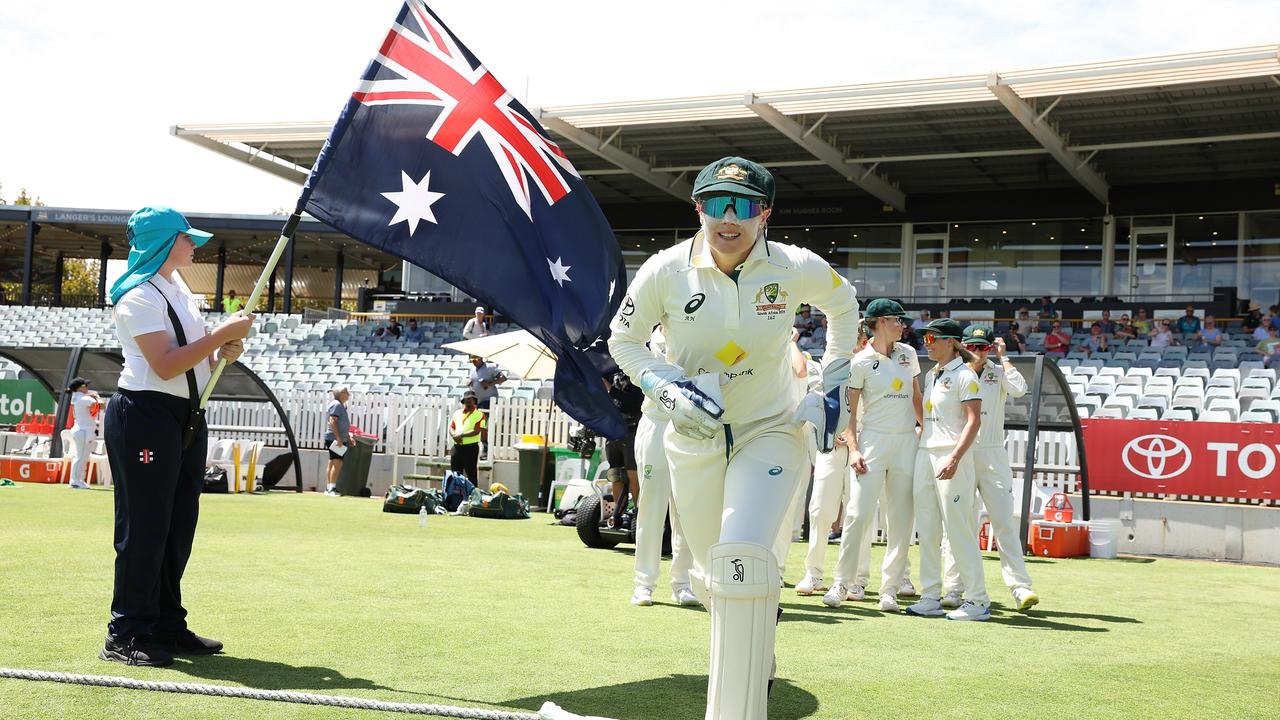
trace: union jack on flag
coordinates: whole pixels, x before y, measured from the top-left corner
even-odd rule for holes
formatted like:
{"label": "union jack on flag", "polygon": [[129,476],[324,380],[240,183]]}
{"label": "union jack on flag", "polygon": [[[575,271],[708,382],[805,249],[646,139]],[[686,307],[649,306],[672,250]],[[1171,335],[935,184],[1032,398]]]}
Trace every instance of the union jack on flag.
{"label": "union jack on flag", "polygon": [[626,290],[626,272],[619,246],[597,203],[571,162],[522,104],[516,100],[422,1],[409,0],[402,8],[340,115],[308,178],[297,207],[357,239],[429,270],[539,337],[558,357],[554,400],[574,418],[611,438],[625,434],[625,425],[599,382],[599,372],[582,351],[608,336],[608,325]]}

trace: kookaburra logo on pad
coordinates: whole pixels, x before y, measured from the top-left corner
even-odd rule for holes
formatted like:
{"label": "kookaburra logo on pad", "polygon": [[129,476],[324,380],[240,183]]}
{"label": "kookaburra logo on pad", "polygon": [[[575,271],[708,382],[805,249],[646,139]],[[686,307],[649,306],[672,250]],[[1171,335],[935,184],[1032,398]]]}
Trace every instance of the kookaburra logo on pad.
{"label": "kookaburra logo on pad", "polygon": [[745,581],[745,570],[741,559],[736,558],[731,560],[734,569],[732,577],[733,580],[740,583]]}

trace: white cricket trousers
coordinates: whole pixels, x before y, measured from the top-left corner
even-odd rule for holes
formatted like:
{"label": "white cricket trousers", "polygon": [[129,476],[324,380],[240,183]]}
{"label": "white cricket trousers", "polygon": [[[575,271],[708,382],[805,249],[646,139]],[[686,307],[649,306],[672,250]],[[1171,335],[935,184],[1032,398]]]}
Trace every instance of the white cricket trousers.
{"label": "white cricket trousers", "polygon": [[945,531],[961,582],[964,587],[964,599],[983,605],[989,604],[983,572],[981,553],[978,548],[975,511],[976,483],[972,451],[962,457],[952,478],[948,480],[937,480],[936,476],[951,448],[922,448],[917,452],[914,475],[914,488],[916,515],[916,530],[920,546],[921,598],[941,599],[943,589],[941,545]]}
{"label": "white cricket trousers", "polygon": [[803,529],[803,522],[806,512],[805,499],[813,474],[815,461],[818,455],[816,438],[813,432],[807,431],[802,433],[806,443],[807,462],[802,464],[798,471],[799,475],[794,492],[774,546],[774,553],[778,560],[779,574],[785,577],[786,561],[794,538],[800,535]]}
{"label": "white cricket trousers", "polygon": [[70,471],[70,483],[87,483],[86,473],[91,451],[92,431],[87,429],[73,429],[70,437],[72,441],[72,450],[74,454],[74,458]]}
{"label": "white cricket trousers", "polygon": [[[810,531],[806,561],[806,574],[818,579],[824,578],[824,566],[830,528],[836,517],[842,502],[849,497],[851,471],[847,446],[838,444],[830,453],[819,453],[815,462],[814,484],[808,507]],[[866,585],[869,578],[870,554],[872,526],[868,523],[863,551],[859,557],[856,584]]]}
{"label": "white cricket trousers", "polygon": [[664,439],[677,515],[692,556],[691,587],[704,603],[709,603],[707,563],[710,548],[717,543],[743,541],[773,549],[801,476],[799,468],[809,462],[801,427],[787,420],[767,419],[757,422],[728,426],[713,439],[704,441],[681,435],[668,425]]}
{"label": "white cricket trousers", "polygon": [[643,415],[637,429],[634,449],[640,477],[640,494],[636,524],[635,584],[653,590],[658,580],[664,520],[670,514],[672,557],[670,577],[673,590],[690,585],[691,554],[682,533],[678,515],[671,500],[672,494],[671,477],[663,444],[667,421],[654,422],[648,415]]}
{"label": "white cricket trousers", "polygon": [[[1013,489],[1014,481],[1007,451],[1001,446],[973,448],[969,454],[973,455],[975,469],[977,490],[986,508],[993,535],[998,545],[1003,580],[1010,590],[1033,587],[1027,570],[1020,535],[1020,525],[1014,520],[1015,504]],[[963,589],[952,552],[947,552],[945,559],[945,588],[947,592]]]}
{"label": "white cricket trousers", "polygon": [[867,466],[867,473],[851,475],[850,492],[842,527],[841,548],[834,575],[835,582],[856,584],[854,564],[865,551],[866,537],[873,523],[877,503],[883,492],[887,542],[879,593],[896,595],[909,576],[908,551],[910,545],[915,511],[913,499],[913,478],[917,441],[916,432],[884,433],[866,429],[859,434],[859,444]]}

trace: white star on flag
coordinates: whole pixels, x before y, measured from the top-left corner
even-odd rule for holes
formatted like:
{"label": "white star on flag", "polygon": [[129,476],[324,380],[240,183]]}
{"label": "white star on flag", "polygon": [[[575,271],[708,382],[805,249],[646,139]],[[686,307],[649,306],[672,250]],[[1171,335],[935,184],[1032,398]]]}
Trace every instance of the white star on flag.
{"label": "white star on flag", "polygon": [[415,232],[419,221],[424,220],[438,224],[431,206],[445,194],[428,190],[432,171],[428,171],[420,183],[415,183],[407,173],[402,171],[402,191],[380,193],[399,208],[387,226],[404,221],[408,222],[410,236]]}
{"label": "white star on flag", "polygon": [[562,258],[558,257],[554,262],[549,257],[547,259],[553,279],[558,283],[561,288],[565,282],[570,282],[572,281],[568,274],[568,270],[573,266],[561,265]]}

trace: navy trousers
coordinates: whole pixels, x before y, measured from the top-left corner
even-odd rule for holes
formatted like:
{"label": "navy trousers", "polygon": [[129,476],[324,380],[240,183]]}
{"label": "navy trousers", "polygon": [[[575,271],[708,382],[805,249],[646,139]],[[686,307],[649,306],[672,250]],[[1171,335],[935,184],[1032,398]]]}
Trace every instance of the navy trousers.
{"label": "navy trousers", "polygon": [[181,600],[181,580],[191,551],[197,523],[207,448],[207,429],[201,431],[188,450],[182,449],[182,436],[189,412],[188,400],[161,392],[121,390],[109,401],[104,422],[104,437],[114,485],[115,524],[114,541],[116,552],[113,596],[108,634],[123,640],[139,636],[176,633],[186,629],[186,613]]}

